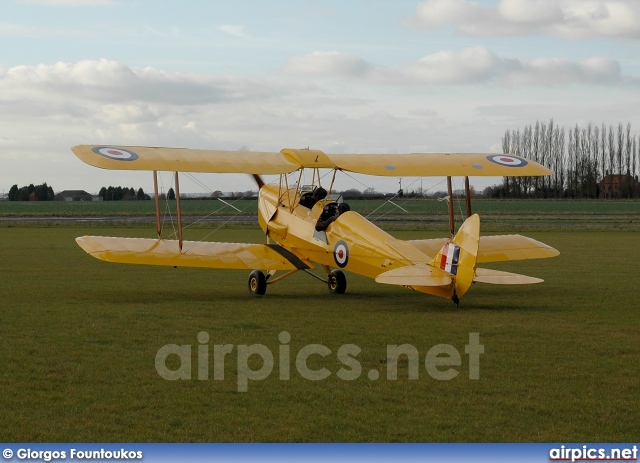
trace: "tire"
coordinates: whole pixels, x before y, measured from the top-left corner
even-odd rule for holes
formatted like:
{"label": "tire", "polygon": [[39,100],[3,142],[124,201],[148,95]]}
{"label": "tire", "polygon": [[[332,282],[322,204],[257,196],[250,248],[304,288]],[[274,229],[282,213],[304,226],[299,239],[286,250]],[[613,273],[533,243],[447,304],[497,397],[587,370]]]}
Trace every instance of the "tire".
{"label": "tire", "polygon": [[346,277],[343,271],[338,269],[334,269],[328,277],[328,288],[330,293],[337,294],[344,294],[346,290],[347,286],[347,282]]}
{"label": "tire", "polygon": [[259,270],[255,270],[250,273],[248,281],[248,288],[250,293],[254,295],[263,295],[266,293],[267,283],[265,275]]}

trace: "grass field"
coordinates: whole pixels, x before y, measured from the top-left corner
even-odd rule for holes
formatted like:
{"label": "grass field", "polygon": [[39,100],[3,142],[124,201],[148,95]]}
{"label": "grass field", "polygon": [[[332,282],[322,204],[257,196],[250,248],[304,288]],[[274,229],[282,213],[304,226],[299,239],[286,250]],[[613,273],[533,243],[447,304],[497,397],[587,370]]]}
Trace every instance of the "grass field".
{"label": "grass field", "polygon": [[[226,441],[636,441],[640,424],[637,406],[640,388],[640,318],[635,267],[640,259],[640,236],[635,232],[526,233],[561,250],[559,258],[494,266],[546,279],[545,284],[520,287],[474,285],[457,310],[450,301],[376,283],[349,273],[348,294],[332,297],[322,284],[301,274],[270,287],[265,298],[251,298],[246,289],[247,272],[127,266],[103,263],[86,256],[73,239],[87,233],[119,236],[152,236],[152,227],[111,229],[0,227],[0,334],[2,410],[0,417],[0,441],[65,441],[164,442]],[[322,344],[332,350],[331,356],[309,358],[310,368],[326,367],[333,374],[322,381],[308,381],[298,374],[292,362],[290,381],[278,379],[280,332],[290,332],[291,358],[307,344]],[[266,380],[249,382],[247,393],[237,392],[237,345],[265,344],[274,354],[276,367]],[[156,353],[165,344],[192,345],[192,380],[162,380],[154,365]],[[427,350],[438,344],[451,344],[463,355],[457,378],[439,382],[428,375],[423,364]],[[419,380],[408,380],[408,363],[400,359],[398,381],[386,380],[387,345],[406,343],[416,346],[420,356]],[[337,350],[344,344],[358,345],[363,374],[354,381],[339,380]],[[473,331],[479,333],[486,352],[480,356],[480,380],[469,380],[469,360],[463,349]],[[197,380],[197,335],[204,330],[209,334],[209,380]],[[213,348],[217,343],[236,346],[225,363],[225,380],[213,380]],[[257,229],[220,229],[215,239],[234,241],[262,241]],[[404,231],[393,234],[401,238],[434,237],[430,232]],[[371,369],[380,372],[378,381],[367,378]],[[175,355],[167,365],[177,368]],[[192,238],[207,231],[193,230]]]}

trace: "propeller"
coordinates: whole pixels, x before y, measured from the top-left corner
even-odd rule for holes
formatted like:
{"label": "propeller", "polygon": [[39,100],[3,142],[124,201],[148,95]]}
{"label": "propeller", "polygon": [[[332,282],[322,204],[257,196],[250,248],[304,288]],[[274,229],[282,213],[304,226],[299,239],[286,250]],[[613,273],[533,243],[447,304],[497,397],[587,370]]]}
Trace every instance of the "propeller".
{"label": "propeller", "polygon": [[254,174],[252,174],[252,176],[257,184],[259,189],[261,189],[264,185],[265,184],[263,180],[260,175]]}

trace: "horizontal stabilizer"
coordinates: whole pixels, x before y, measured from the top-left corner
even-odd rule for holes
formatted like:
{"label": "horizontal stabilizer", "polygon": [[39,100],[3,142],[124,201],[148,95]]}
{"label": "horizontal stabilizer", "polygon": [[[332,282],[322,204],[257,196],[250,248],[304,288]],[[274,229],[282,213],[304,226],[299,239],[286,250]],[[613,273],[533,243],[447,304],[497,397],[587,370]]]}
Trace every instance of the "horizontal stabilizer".
{"label": "horizontal stabilizer", "polygon": [[184,241],[182,252],[179,248],[179,243],[175,240],[85,236],[75,239],[80,247],[95,258],[105,261],[120,263],[185,267],[240,269],[281,270],[290,270],[314,268],[310,263],[301,260],[291,252],[277,245],[233,243]]}
{"label": "horizontal stabilizer", "polygon": [[474,282],[478,282],[483,283],[499,285],[519,285],[540,283],[545,281],[541,279],[518,274],[488,269],[477,268]]}
{"label": "horizontal stabilizer", "polygon": [[418,265],[407,266],[387,271],[379,275],[375,280],[379,283],[404,286],[448,286],[452,281],[452,276],[445,272],[427,265],[418,264]]}
{"label": "horizontal stabilizer", "polygon": [[523,260],[554,257],[559,255],[559,251],[554,248],[534,239],[520,235],[498,235],[494,236],[485,236],[480,239],[480,246],[477,263]]}
{"label": "horizontal stabilizer", "polygon": [[[495,236],[484,236],[480,237],[478,252],[477,263],[482,263],[523,260],[554,257],[560,254],[557,250],[543,243],[528,237],[520,235],[497,235]],[[434,256],[438,253],[447,240],[446,238],[438,238],[436,239],[412,240],[407,242],[411,244],[427,255]]]}

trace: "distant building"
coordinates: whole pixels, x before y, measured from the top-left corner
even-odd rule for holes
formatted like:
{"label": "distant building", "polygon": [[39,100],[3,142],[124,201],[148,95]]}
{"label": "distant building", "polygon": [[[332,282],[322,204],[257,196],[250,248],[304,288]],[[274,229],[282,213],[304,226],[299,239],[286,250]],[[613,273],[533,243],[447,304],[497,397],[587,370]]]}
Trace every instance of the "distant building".
{"label": "distant building", "polygon": [[60,201],[93,201],[94,195],[92,195],[83,190],[65,190],[55,195],[55,200]]}
{"label": "distant building", "polygon": [[614,174],[615,175],[607,174],[599,183],[600,190],[599,199],[605,199],[635,197],[640,196],[640,183],[637,178],[630,175]]}

